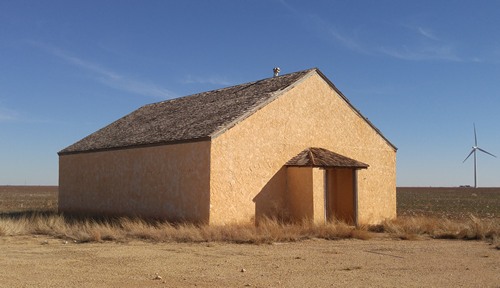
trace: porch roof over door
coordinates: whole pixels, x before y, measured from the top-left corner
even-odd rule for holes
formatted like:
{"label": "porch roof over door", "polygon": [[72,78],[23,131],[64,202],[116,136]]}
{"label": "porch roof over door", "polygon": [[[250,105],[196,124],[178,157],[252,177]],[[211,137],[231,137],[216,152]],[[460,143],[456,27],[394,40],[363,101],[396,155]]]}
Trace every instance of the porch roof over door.
{"label": "porch roof over door", "polygon": [[299,167],[310,167],[333,168],[346,168],[361,169],[365,169],[369,167],[369,165],[353,159],[347,157],[333,152],[323,148],[310,147],[304,150],[294,157],[287,162],[284,166]]}

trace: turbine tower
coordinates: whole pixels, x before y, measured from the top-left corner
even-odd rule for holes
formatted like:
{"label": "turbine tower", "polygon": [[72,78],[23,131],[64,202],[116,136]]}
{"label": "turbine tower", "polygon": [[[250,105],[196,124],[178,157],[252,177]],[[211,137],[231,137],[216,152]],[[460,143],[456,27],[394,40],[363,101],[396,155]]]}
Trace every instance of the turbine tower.
{"label": "turbine tower", "polygon": [[497,157],[491,153],[490,153],[479,147],[478,148],[477,139],[475,124],[474,122],[474,136],[475,140],[474,145],[472,148],[472,150],[468,155],[463,162],[464,163],[473,153],[474,155],[474,188],[477,188],[477,151],[481,151],[482,152],[490,155],[494,157]]}

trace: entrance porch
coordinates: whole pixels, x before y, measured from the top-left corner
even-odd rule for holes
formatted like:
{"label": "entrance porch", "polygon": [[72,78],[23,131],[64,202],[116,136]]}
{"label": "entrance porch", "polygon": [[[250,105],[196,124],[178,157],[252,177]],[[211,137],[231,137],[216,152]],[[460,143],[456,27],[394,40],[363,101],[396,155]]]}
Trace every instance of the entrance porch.
{"label": "entrance porch", "polygon": [[287,199],[290,216],[293,221],[300,221],[304,219],[310,219],[317,223],[322,223],[336,219],[355,225],[357,224],[357,171],[360,169],[367,169],[369,165],[322,148],[309,148],[303,151],[286,163],[287,185]]}

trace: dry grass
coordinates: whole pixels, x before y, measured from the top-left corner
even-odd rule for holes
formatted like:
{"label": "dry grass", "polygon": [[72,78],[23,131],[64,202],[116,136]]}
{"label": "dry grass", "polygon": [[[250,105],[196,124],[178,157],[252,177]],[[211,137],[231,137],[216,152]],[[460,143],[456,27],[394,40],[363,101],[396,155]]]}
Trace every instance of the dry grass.
{"label": "dry grass", "polygon": [[432,217],[400,217],[394,220],[384,221],[380,226],[370,228],[373,231],[388,233],[394,237],[406,240],[414,240],[420,237],[429,237],[437,239],[452,239],[475,240],[485,240],[492,241],[496,245],[500,245],[500,221],[497,219],[481,219],[471,215],[466,219],[455,219]]}
{"label": "dry grass", "polygon": [[250,224],[237,224],[221,226],[215,226],[187,224],[173,224],[166,222],[151,222],[136,218],[110,218],[106,219],[84,218],[72,218],[56,213],[46,213],[26,212],[28,213],[6,214],[0,215],[0,236],[43,235],[80,242],[95,242],[112,241],[125,242],[133,240],[139,240],[155,242],[222,242],[259,244],[279,242],[291,242],[315,238],[334,240],[339,239],[361,239],[366,240],[376,236],[375,232],[384,233],[394,238],[409,240],[415,240],[425,237],[440,239],[484,240],[491,242],[500,250],[500,221],[493,219],[480,219],[471,215],[468,219],[451,219],[431,217],[401,217],[395,220],[385,221],[381,225],[356,227],[337,221],[325,224],[315,224],[310,221],[294,224],[289,224],[270,219],[265,219],[257,226]]}
{"label": "dry grass", "polygon": [[297,241],[314,238],[333,239],[341,239],[352,238],[365,240],[370,238],[372,234],[366,227],[354,227],[341,222],[335,222],[324,224],[317,224],[307,221],[297,224],[289,224],[270,219],[265,219],[257,226],[250,224],[237,224],[221,226],[196,225],[190,224],[173,224],[166,222],[150,222],[137,218],[114,218],[104,219],[82,218],[71,218],[55,213],[47,213],[25,212],[27,213],[7,214],[0,215],[0,236],[37,235],[45,235],[80,242],[93,242],[143,240],[154,242],[222,242],[259,244],[268,243]]}

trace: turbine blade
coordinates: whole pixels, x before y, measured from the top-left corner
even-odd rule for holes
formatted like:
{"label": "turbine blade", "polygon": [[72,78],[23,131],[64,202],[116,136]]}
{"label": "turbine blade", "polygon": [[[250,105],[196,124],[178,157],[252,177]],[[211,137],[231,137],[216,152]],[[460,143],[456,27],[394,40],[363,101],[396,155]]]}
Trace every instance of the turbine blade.
{"label": "turbine blade", "polygon": [[472,150],[465,159],[464,161],[463,159],[463,164],[475,151],[475,149],[472,149]]}
{"label": "turbine blade", "polygon": [[494,157],[498,157],[494,155],[493,154],[486,151],[478,147],[476,148],[481,151],[482,151],[482,152],[490,155]]}
{"label": "turbine blade", "polygon": [[474,132],[475,142],[475,146],[477,146],[477,137],[475,123],[473,124],[474,126]]}

